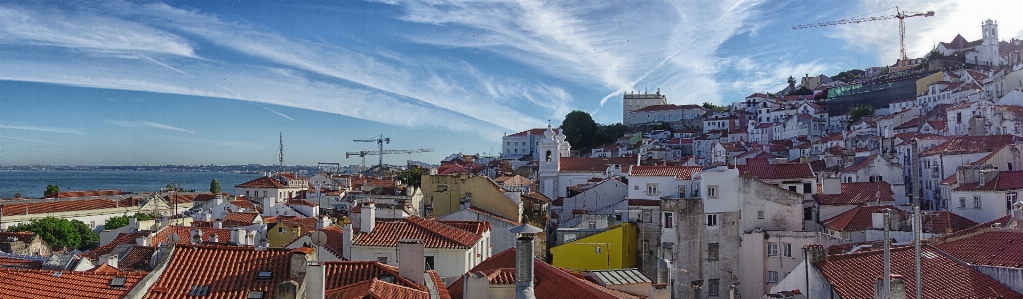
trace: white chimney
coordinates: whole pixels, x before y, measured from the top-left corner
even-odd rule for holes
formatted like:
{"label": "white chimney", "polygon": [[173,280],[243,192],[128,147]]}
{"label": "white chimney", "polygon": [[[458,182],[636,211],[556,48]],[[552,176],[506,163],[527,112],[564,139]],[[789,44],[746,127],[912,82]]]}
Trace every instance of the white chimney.
{"label": "white chimney", "polygon": [[149,239],[146,237],[148,236],[140,236],[136,238],[136,245],[139,246],[150,246],[149,243]]}
{"label": "white chimney", "polygon": [[195,228],[197,229],[192,229],[190,235],[190,242],[194,244],[200,244],[202,241],[202,231],[203,230]]}
{"label": "white chimney", "polygon": [[213,200],[212,203],[214,207],[218,207],[223,204],[224,199],[222,195],[223,194],[217,194]]}
{"label": "white chimney", "polygon": [[665,258],[663,258],[658,260],[658,265],[655,284],[665,284],[670,282],[670,272],[669,270],[671,266],[671,261]]}
{"label": "white chimney", "polygon": [[246,245],[246,239],[247,235],[246,233],[246,229],[242,228],[235,228],[231,233],[231,238],[230,242],[241,246]]}
{"label": "white chimney", "polygon": [[398,258],[399,274],[404,277],[420,284],[425,284],[424,276],[425,270],[425,247],[422,239],[403,239],[398,241]]}
{"label": "white chimney", "polygon": [[882,212],[875,212],[871,214],[872,218],[871,217],[872,223],[872,228],[880,230],[884,229],[884,213]]}
{"label": "white chimney", "polygon": [[210,235],[209,240],[211,242],[215,243],[219,242],[219,239],[217,234],[214,233]]}
{"label": "white chimney", "polygon": [[841,177],[825,177],[822,181],[822,192],[827,195],[832,195],[841,194]]}
{"label": "white chimney", "polygon": [[317,230],[321,230],[326,228],[333,224],[329,217],[324,215],[325,216],[318,216],[316,228]]}
{"label": "white chimney", "polygon": [[489,278],[481,273],[477,272],[468,272],[464,274],[465,282],[463,292],[465,298],[470,298],[489,299],[490,291]]}
{"label": "white chimney", "polygon": [[535,299],[534,287],[534,253],[533,240],[535,234],[542,232],[542,230],[538,228],[525,223],[521,225],[508,230],[517,236],[516,249],[516,278],[515,299]]}
{"label": "white chimney", "polygon": [[277,204],[274,202],[274,198],[269,197],[265,197],[261,199],[263,204],[262,206],[263,212],[262,216],[267,217],[272,216],[276,216],[272,213],[274,212],[274,208],[273,207]]}
{"label": "white chimney", "polygon": [[375,227],[375,209],[376,211],[375,203],[372,201],[362,202],[361,215],[361,232],[366,233],[372,232]]}
{"label": "white chimney", "polygon": [[116,268],[118,268],[118,255],[116,254],[112,254],[108,256],[107,255],[106,261],[105,263],[110,266]]}
{"label": "white chimney", "polygon": [[905,299],[907,298],[905,282],[902,276],[897,274],[892,274],[890,277],[890,296],[884,298],[883,289],[884,281],[884,277],[879,277],[875,280],[874,289],[874,299]]}
{"label": "white chimney", "polygon": [[213,228],[217,228],[218,229],[223,228],[222,220],[221,222],[220,219],[216,219],[213,223]]}
{"label": "white chimney", "polygon": [[667,286],[667,284],[651,284],[648,296],[649,299],[669,299],[671,294],[670,290]]}
{"label": "white chimney", "polygon": [[325,270],[322,264],[316,263],[306,265],[306,273],[305,277],[306,281],[306,299],[323,299],[325,295]]}
{"label": "white chimney", "polygon": [[343,234],[342,259],[351,261],[351,255],[354,233],[352,224],[348,223],[343,226]]}

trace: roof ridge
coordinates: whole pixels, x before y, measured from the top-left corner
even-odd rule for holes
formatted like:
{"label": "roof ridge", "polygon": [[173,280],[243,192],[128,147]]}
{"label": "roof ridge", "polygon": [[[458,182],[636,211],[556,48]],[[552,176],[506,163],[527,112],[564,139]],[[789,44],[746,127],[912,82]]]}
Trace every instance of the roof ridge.
{"label": "roof ridge", "polygon": [[479,236],[474,232],[469,232],[454,226],[443,223],[439,221],[433,220],[432,221],[418,216],[412,216],[404,218],[407,222],[440,237],[464,246],[471,247],[476,244],[464,243],[450,235],[435,231],[436,227],[428,227],[427,222],[431,222],[436,225],[440,225],[466,234],[470,234],[474,236]]}

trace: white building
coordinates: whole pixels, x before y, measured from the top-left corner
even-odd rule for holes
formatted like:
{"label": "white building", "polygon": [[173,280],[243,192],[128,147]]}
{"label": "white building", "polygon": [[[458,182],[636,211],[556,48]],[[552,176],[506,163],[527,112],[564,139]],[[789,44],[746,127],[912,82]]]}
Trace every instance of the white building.
{"label": "white building", "polygon": [[655,94],[641,93],[625,93],[623,96],[623,123],[626,123],[629,118],[629,113],[647,107],[657,105],[667,105],[666,95],[661,95],[659,89]]}
{"label": "white building", "polygon": [[[501,137],[502,139],[502,144],[501,157],[509,159],[518,159],[528,155],[532,154],[534,161],[538,160],[537,149],[540,140],[544,138],[543,132],[546,130],[542,128],[536,128]],[[555,133],[560,133],[562,129],[553,129]]]}

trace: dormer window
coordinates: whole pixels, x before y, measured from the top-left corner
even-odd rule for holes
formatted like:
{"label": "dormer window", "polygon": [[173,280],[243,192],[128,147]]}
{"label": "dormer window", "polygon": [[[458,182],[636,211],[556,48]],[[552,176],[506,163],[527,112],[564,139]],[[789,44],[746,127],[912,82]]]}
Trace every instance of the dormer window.
{"label": "dormer window", "polygon": [[115,277],[113,278],[112,278],[109,284],[110,289],[111,288],[121,288],[125,287],[126,282],[126,278],[124,277]]}
{"label": "dormer window", "polygon": [[270,271],[259,271],[257,274],[257,280],[270,280],[272,277],[272,272]]}

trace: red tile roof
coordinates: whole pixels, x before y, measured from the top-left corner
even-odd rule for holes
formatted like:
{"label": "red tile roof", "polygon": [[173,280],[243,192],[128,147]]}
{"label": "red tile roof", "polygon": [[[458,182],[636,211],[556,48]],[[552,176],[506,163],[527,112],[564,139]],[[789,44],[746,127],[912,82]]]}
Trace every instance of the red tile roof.
{"label": "red tile roof", "polygon": [[315,207],[319,206],[319,204],[311,202],[311,201],[303,199],[291,199],[286,202],[287,205],[297,205]]}
{"label": "red tile roof", "polygon": [[24,232],[0,232],[0,242],[4,242],[19,241],[26,243],[31,243],[37,235],[36,233],[26,231]]}
{"label": "red tile roof", "polygon": [[702,166],[637,166],[639,165],[631,167],[629,174],[631,176],[672,176],[679,180],[690,180],[693,173],[702,172]]}
{"label": "red tile roof", "polygon": [[1003,148],[1005,145],[1012,144],[1016,138],[1011,135],[993,135],[991,136],[964,136],[956,137],[922,152],[919,155],[923,157],[935,155],[949,155],[975,153],[989,152]]}
{"label": "red tile roof", "polygon": [[847,232],[864,231],[872,228],[872,214],[876,212],[880,213],[886,208],[891,209],[893,213],[900,213],[903,217],[900,218],[905,219],[905,213],[895,207],[890,205],[880,206],[871,206],[861,205],[828,219],[821,221],[821,225],[832,230]]}
{"label": "red tile roof", "polygon": [[222,220],[223,227],[247,226],[252,225],[259,215],[259,213],[255,212],[229,212]]}
{"label": "red tile roof", "polygon": [[129,197],[130,198],[118,199],[95,198],[85,199],[50,199],[38,202],[8,202],[2,204],[3,208],[2,216],[10,216],[32,214],[42,214],[66,212],[79,211],[120,208],[138,206],[144,199]]}
{"label": "red tile roof", "polygon": [[[923,298],[1023,298],[1020,294],[966,265],[957,262],[930,246],[924,245],[922,249],[922,257]],[[840,255],[828,255],[826,263],[816,263],[815,265],[832,285],[834,292],[843,298],[874,298],[874,286],[876,279],[883,275],[883,250],[876,250]],[[906,298],[916,297],[916,290],[914,251],[912,245],[891,249],[891,273],[901,275],[905,284]]]}
{"label": "red tile roof", "polygon": [[396,247],[399,239],[422,239],[426,248],[452,248],[465,249],[473,247],[482,236],[476,233],[476,230],[469,231],[438,221],[426,219],[418,216],[411,216],[406,218],[396,219],[378,219],[372,232],[358,234],[352,245]]}
{"label": "red tile roof", "polygon": [[55,195],[45,196],[42,198],[61,198],[84,197],[111,196],[125,195],[121,190],[117,190],[94,190],[90,191],[68,191],[60,192]]}
{"label": "red tile roof", "polygon": [[[182,226],[169,226],[162,229],[153,236],[152,244],[159,244],[168,241],[171,234],[175,234],[179,236],[180,240],[179,244],[191,242],[191,231],[194,229],[199,229],[202,233],[203,241],[209,241],[212,235],[216,234],[219,242],[226,242],[230,241],[230,234],[233,229],[225,228],[218,229],[216,228],[202,228]],[[134,242],[134,238],[131,240]]]}
{"label": "red tile roof", "polygon": [[[536,259],[534,259],[534,291],[536,299],[575,298],[639,298],[641,297],[603,287]],[[515,267],[515,249],[511,248],[495,255],[472,268],[469,272],[480,272],[497,269],[507,270]],[[464,298],[464,275],[447,287],[452,298],[459,299]]]}
{"label": "red tile roof", "polygon": [[1023,189],[1023,171],[1018,170],[1016,171],[1001,171],[992,179],[985,184],[977,188],[976,190],[1001,191]]}
{"label": "red tile roof", "polygon": [[382,275],[389,275],[395,277],[395,284],[399,286],[410,288],[422,291],[427,291],[426,287],[404,277],[399,274],[397,267],[385,264],[375,261],[329,261],[322,263],[326,280],[325,290],[330,290],[340,288],[357,283],[375,279]]}
{"label": "red tile roof", "polygon": [[255,206],[251,201],[243,199],[238,199],[240,200],[232,200],[227,202],[238,207],[251,210],[255,210]]}
{"label": "red tile roof", "polygon": [[818,185],[818,193],[813,195],[818,204],[823,205],[835,205],[862,204],[870,202],[875,202],[879,199],[883,202],[895,201],[889,182],[881,181],[879,182],[865,182],[841,183],[841,194],[823,194],[821,185]]}
{"label": "red tile roof", "polygon": [[636,165],[637,161],[636,157],[618,157],[606,158],[574,157],[560,157],[560,172],[605,172],[609,164],[621,165],[624,169],[628,165]]}
{"label": "red tile roof", "polygon": [[[262,291],[272,296],[277,285],[288,278],[291,258],[291,249],[281,248],[256,249],[252,247],[195,245],[183,244],[176,247],[163,273],[150,289],[146,297],[151,299],[166,298],[185,298],[194,286],[208,286],[208,295],[204,298],[245,298],[250,290]],[[256,279],[259,271],[271,271],[271,278],[264,280]]]}
{"label": "red tile roof", "polygon": [[364,281],[339,288],[326,291],[324,298],[331,299],[389,299],[393,298],[414,299],[430,299],[429,292],[401,286],[379,280],[374,278],[374,279]]}
{"label": "red tile roof", "polygon": [[43,261],[22,259],[0,256],[0,269],[19,268],[28,269],[32,269],[39,270],[42,266]]}
{"label": "red tile roof", "polygon": [[137,272],[141,271],[146,272],[153,270],[149,263],[150,259],[157,249],[156,247],[142,246],[135,246],[132,250],[127,253],[122,259],[118,261],[118,268],[123,271],[133,272]]}
{"label": "red tile roof", "polygon": [[255,179],[235,186],[235,188],[274,188],[279,189],[286,188],[288,187],[275,179],[267,176],[263,176]]}
{"label": "red tile roof", "polygon": [[978,234],[973,234],[969,236],[946,241],[933,245],[939,249],[965,262],[976,265],[994,266],[1016,268],[1023,268],[1023,242],[1016,241],[1023,241],[1023,230],[1015,229],[989,229]]}
{"label": "red tile roof", "polygon": [[[125,273],[121,272],[116,274],[68,271],[34,270],[24,270],[2,269],[0,273],[0,280],[4,286],[0,288],[0,298],[121,298],[128,294],[145,275],[145,273]],[[124,287],[110,287],[111,280],[115,277],[125,277]]]}
{"label": "red tile roof", "polygon": [[755,179],[786,179],[809,178],[815,178],[815,177],[808,163],[764,164],[755,159],[748,159],[746,165],[738,165],[736,166],[740,174],[750,173]]}
{"label": "red tile roof", "polygon": [[978,225],[978,223],[955,213],[948,211],[937,211],[925,214],[924,215],[922,228],[925,232],[942,234],[945,233],[952,233],[964,230]]}
{"label": "red tile roof", "polygon": [[878,155],[871,155],[864,159],[860,162],[860,163],[852,165],[841,170],[843,172],[857,171],[858,170],[870,164],[877,156]]}
{"label": "red tile roof", "polygon": [[[532,129],[520,132],[513,134],[507,136],[512,137],[519,137],[524,136],[535,135],[544,136],[544,132],[548,129],[544,128],[535,128],[533,129]],[[559,127],[551,129],[556,133],[560,131]]]}
{"label": "red tile roof", "polygon": [[502,221],[510,223],[516,225],[522,224],[518,221],[504,217],[500,215],[475,207],[471,206],[467,209],[476,213],[483,214]]}
{"label": "red tile roof", "polygon": [[950,176],[946,178],[939,182],[939,184],[944,185],[954,185],[958,183],[957,174],[956,175],[955,173]]}

